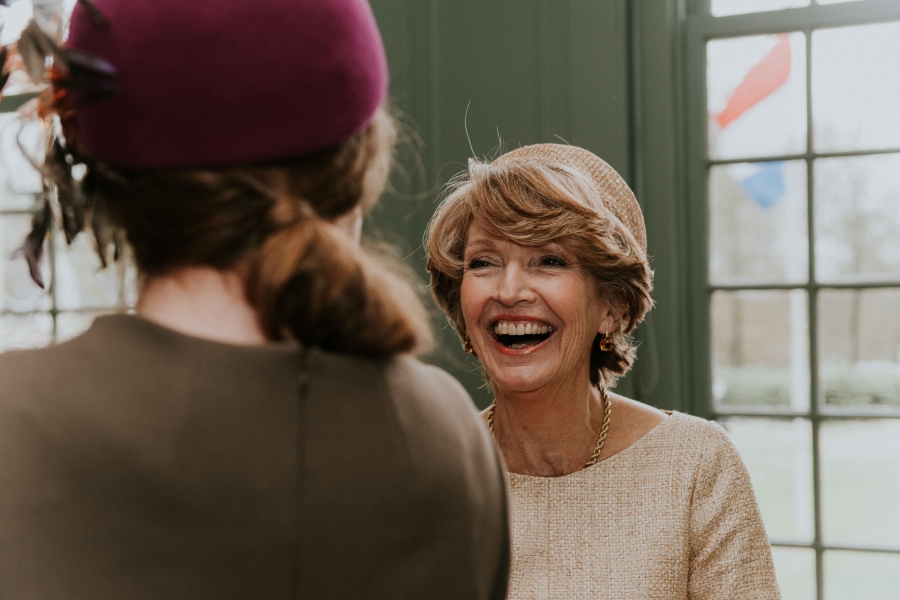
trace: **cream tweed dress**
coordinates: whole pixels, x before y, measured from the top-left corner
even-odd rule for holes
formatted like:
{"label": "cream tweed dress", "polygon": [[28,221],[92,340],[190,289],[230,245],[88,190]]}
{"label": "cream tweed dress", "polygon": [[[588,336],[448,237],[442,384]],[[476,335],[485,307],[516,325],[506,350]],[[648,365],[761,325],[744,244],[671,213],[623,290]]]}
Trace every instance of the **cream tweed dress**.
{"label": "cream tweed dress", "polygon": [[775,578],[770,548],[746,469],[734,447],[719,424],[676,412],[627,449],[584,470],[560,477],[543,477],[509,474],[512,504],[512,566],[508,600],[640,600],[644,599],[743,600],[776,600],[780,597]]}

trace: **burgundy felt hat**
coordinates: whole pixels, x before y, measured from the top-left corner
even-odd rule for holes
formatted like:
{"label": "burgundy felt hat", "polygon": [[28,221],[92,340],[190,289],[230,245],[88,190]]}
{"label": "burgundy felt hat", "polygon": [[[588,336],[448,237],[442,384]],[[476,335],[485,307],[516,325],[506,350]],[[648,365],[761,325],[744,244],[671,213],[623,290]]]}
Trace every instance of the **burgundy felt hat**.
{"label": "burgundy felt hat", "polygon": [[77,100],[76,119],[81,150],[93,158],[121,168],[137,170],[188,167],[217,167],[300,157],[341,143],[366,125],[386,96],[388,76],[383,44],[367,0],[93,0],[109,23],[101,27],[80,2],[74,10],[67,47],[85,51],[109,62],[116,68],[116,94],[102,100]]}

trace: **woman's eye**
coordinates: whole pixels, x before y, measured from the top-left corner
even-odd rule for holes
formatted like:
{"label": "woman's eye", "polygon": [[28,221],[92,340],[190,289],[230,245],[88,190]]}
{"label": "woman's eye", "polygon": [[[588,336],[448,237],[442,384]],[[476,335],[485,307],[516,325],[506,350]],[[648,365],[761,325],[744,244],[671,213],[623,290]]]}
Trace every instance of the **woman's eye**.
{"label": "woman's eye", "polygon": [[543,266],[556,267],[563,267],[567,266],[566,262],[562,258],[555,256],[546,256],[541,258],[540,264]]}
{"label": "woman's eye", "polygon": [[486,267],[491,265],[486,259],[477,258],[470,261],[468,265],[468,269],[476,269]]}

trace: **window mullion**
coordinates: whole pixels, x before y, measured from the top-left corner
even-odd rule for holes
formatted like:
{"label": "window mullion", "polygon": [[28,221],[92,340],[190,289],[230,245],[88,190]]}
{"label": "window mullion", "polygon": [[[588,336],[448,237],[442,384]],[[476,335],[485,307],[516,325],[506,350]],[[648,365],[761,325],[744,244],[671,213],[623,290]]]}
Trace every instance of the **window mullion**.
{"label": "window mullion", "polygon": [[818,352],[818,295],[816,275],[815,245],[815,206],[814,135],[812,89],[812,74],[814,66],[812,62],[812,28],[806,28],[805,32],[806,36],[806,95],[807,144],[806,158],[807,168],[807,201],[808,275],[809,286],[808,301],[808,324],[810,370],[810,401],[809,408],[812,431],[814,545],[816,556],[816,600],[824,600],[824,571],[822,527],[820,443]]}

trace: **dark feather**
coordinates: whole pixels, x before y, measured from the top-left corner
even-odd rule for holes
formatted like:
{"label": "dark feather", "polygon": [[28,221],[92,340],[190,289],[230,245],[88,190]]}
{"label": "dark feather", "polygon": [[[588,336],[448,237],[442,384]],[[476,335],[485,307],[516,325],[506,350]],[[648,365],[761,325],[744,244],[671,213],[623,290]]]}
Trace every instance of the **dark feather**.
{"label": "dark feather", "polygon": [[34,282],[43,289],[45,288],[40,266],[46,240],[52,220],[52,212],[49,202],[45,199],[43,206],[35,214],[32,220],[32,228],[21,247],[15,252],[14,257],[23,255],[28,265],[30,274]]}
{"label": "dark feather", "polygon": [[22,33],[17,43],[18,52],[22,59],[25,66],[25,69],[32,81],[39,84],[43,83],[46,72],[46,58],[49,54],[44,51],[41,41],[41,37],[45,35],[41,29],[32,21],[29,25]]}
{"label": "dark feather", "polygon": [[84,197],[79,186],[72,177],[72,166],[67,152],[58,139],[54,138],[51,150],[47,154],[44,166],[44,173],[52,182],[56,189],[58,202],[60,207],[64,232],[66,237],[67,243],[71,243],[75,237],[84,229],[86,208]]}
{"label": "dark feather", "polygon": [[72,50],[65,50],[69,73],[60,79],[55,81],[55,85],[71,89],[80,93],[84,99],[97,100],[113,95],[120,89],[114,79],[118,72],[113,65],[98,57],[74,49]]}
{"label": "dark feather", "polygon": [[8,56],[8,46],[2,46],[0,49],[0,91],[1,93],[10,75],[6,67],[6,63]]}
{"label": "dark feather", "polygon": [[44,83],[44,78],[46,74],[46,57],[52,56],[56,67],[66,72],[69,70],[67,52],[61,49],[55,42],[39,25],[33,18],[23,31],[17,43],[18,51],[26,67],[26,71],[34,82],[38,84]]}
{"label": "dark feather", "polygon": [[88,53],[72,49],[64,49],[60,51],[65,55],[65,67],[54,70],[52,74],[53,85],[57,88],[77,91],[83,100],[99,100],[115,94],[120,89],[114,79],[117,74],[115,67],[107,61]]}
{"label": "dark feather", "polygon": [[106,268],[108,264],[108,254],[109,247],[113,242],[113,227],[101,205],[102,199],[97,182],[99,176],[95,169],[89,167],[87,172],[82,181],[82,193],[86,201],[87,210],[91,215],[91,227],[96,246],[97,253],[101,261],[102,268]]}
{"label": "dark feather", "polygon": [[102,268],[106,268],[108,264],[107,260],[109,247],[113,242],[113,229],[108,219],[101,209],[99,211],[95,205],[92,211],[91,226],[95,240],[97,253],[101,262]]}
{"label": "dark feather", "polygon": [[104,76],[110,78],[117,76],[117,70],[111,63],[101,58],[80,50],[74,49],[67,49],[66,52],[68,62],[70,69],[77,68],[85,72],[93,73],[99,76]]}
{"label": "dark feather", "polygon": [[121,235],[118,229],[114,230],[112,235],[113,241],[113,260],[118,262],[121,257],[121,255],[123,244],[123,240],[121,239]]}
{"label": "dark feather", "polygon": [[79,3],[83,5],[88,12],[92,20],[97,27],[105,28],[109,26],[109,21],[99,8],[94,3],[92,0],[78,0]]}

